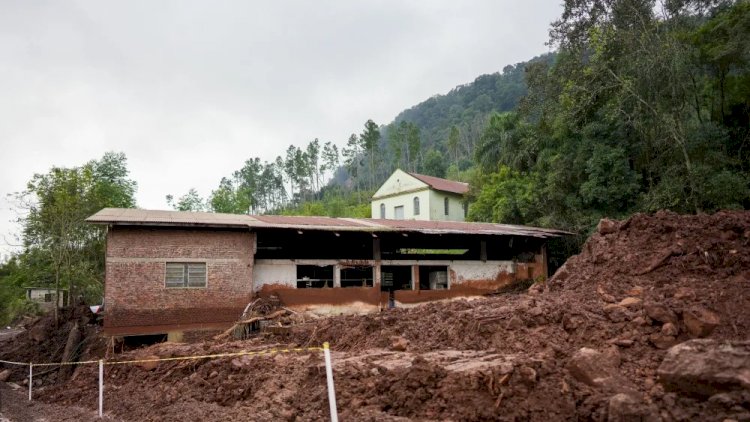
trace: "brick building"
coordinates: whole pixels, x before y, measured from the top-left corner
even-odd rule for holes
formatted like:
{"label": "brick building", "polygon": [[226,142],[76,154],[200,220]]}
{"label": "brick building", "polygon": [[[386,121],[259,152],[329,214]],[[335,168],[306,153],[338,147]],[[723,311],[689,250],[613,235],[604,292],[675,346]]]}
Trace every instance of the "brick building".
{"label": "brick building", "polygon": [[104,209],[87,219],[90,223],[107,225],[107,233],[104,322],[105,333],[111,335],[173,334],[194,330],[216,329],[232,325],[253,297],[276,294],[287,307],[319,313],[372,312],[387,306],[411,306],[420,302],[486,293],[517,279],[534,279],[547,276],[546,240],[566,234],[556,230],[498,224],[433,221],[384,220],[317,217],[257,216],[127,209]]}

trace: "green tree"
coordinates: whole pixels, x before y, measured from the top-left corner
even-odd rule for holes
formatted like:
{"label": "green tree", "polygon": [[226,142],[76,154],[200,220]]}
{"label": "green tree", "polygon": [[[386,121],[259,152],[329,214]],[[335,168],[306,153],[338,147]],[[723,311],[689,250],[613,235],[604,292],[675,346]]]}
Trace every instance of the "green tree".
{"label": "green tree", "polygon": [[446,162],[441,152],[432,148],[426,155],[424,162],[423,170],[425,174],[443,178],[446,176],[447,167]]}
{"label": "green tree", "polygon": [[191,188],[187,193],[178,198],[176,202],[171,194],[166,195],[167,204],[177,211],[199,212],[206,211],[206,202],[200,195],[195,188]]}
{"label": "green tree", "polygon": [[[85,223],[85,219],[104,207],[135,207],[134,195],[137,184],[130,179],[125,155],[120,153],[107,153],[99,160],[93,160],[80,167],[67,168],[53,167],[49,172],[36,174],[28,183],[25,191],[15,194],[18,205],[26,211],[22,220],[24,250],[16,260],[26,265],[26,275],[32,274],[40,279],[32,280],[35,284],[54,286],[57,297],[61,288],[68,288],[71,300],[83,299],[90,301],[101,300],[104,258],[105,233],[103,228]],[[44,276],[45,270],[52,274],[51,280]],[[55,317],[57,320],[57,307],[55,307]],[[42,269],[33,273],[34,269]]]}
{"label": "green tree", "polygon": [[359,137],[362,150],[364,151],[369,160],[369,167],[370,177],[369,190],[374,188],[376,174],[375,163],[376,156],[378,153],[378,148],[381,136],[378,125],[370,119],[365,124],[364,130]]}

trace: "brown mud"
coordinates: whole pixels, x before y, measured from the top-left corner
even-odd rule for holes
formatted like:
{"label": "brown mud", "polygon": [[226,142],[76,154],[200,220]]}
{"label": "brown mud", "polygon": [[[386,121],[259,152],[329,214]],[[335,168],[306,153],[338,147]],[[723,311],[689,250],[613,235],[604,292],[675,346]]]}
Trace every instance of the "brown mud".
{"label": "brown mud", "polygon": [[[621,222],[604,220],[584,246],[582,253],[570,259],[549,282],[536,284],[524,293],[426,304],[366,315],[323,318],[301,323],[282,333],[266,332],[249,340],[187,344],[165,343],[118,355],[116,359],[183,356],[293,346],[318,346],[327,340],[332,346],[340,420],[375,421],[442,420],[471,421],[500,420],[689,421],[750,420],[750,385],[712,384],[712,395],[698,395],[679,387],[679,382],[665,383],[658,371],[671,347],[701,337],[724,344],[750,340],[750,212],[721,212],[711,215],[685,216],[661,211],[653,216],[639,214]],[[105,376],[106,410],[112,417],[130,420],[325,420],[328,416],[323,360],[321,352],[164,362],[154,365],[108,365]],[[69,382],[43,384],[36,395],[45,402],[96,409],[97,367],[80,365]],[[741,369],[750,372],[750,364],[745,356]]]}

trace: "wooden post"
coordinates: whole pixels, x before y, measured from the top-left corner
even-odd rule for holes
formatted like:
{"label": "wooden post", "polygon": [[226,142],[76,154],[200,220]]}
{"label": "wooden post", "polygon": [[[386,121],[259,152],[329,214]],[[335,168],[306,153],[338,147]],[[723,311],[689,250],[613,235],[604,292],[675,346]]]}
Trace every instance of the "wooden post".
{"label": "wooden post", "polygon": [[419,270],[419,266],[418,264],[414,264],[413,266],[412,264],[412,290],[417,291],[421,290],[420,289],[420,281]]}

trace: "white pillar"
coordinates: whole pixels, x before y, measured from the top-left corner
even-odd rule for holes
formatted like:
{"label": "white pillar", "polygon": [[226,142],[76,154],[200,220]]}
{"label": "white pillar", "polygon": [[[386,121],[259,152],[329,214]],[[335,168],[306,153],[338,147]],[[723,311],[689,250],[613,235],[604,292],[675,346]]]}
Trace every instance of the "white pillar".
{"label": "white pillar", "polygon": [[326,370],[327,384],[329,403],[330,414],[332,422],[338,422],[337,410],[334,387],[332,367],[329,343],[325,342],[323,345]]}
{"label": "white pillar", "polygon": [[103,417],[103,373],[104,371],[103,360],[99,360],[99,393],[98,408],[99,418]]}

